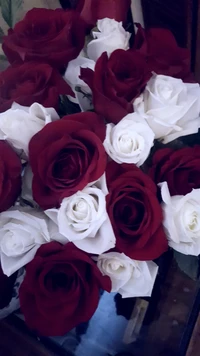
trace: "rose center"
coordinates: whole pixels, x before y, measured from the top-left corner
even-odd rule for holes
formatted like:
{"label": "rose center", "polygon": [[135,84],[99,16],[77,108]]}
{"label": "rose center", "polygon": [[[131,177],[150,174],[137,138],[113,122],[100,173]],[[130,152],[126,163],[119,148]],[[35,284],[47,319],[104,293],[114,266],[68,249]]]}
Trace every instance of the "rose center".
{"label": "rose center", "polygon": [[[129,132],[119,135],[117,143],[117,151],[119,151],[119,152],[127,155],[134,154],[139,154],[144,148],[144,141],[143,137],[138,134],[139,133],[134,132],[128,133]],[[115,149],[116,148],[115,146],[115,142],[114,145]]]}
{"label": "rose center", "polygon": [[165,84],[167,83],[163,83],[158,85],[158,90],[159,94],[163,99],[168,100],[170,99],[172,94],[173,90],[170,85]]}
{"label": "rose center", "polygon": [[199,213],[195,208],[193,204],[188,202],[185,207],[184,214],[183,219],[184,217],[184,223],[187,230],[193,233],[196,232],[198,232],[200,229],[200,224]]}
{"label": "rose center", "polygon": [[11,249],[15,250],[18,246],[18,242],[16,241],[14,237],[14,233],[11,231],[9,231],[6,235],[6,245],[7,249],[11,250]]}
{"label": "rose center", "polygon": [[119,140],[120,146],[121,151],[124,153],[131,153],[132,149],[133,151],[133,145],[135,150],[136,149],[138,148],[138,144],[136,140],[134,143],[132,139],[131,138],[131,137],[126,134],[125,134],[121,136]]}
{"label": "rose center", "polygon": [[113,261],[112,263],[112,267],[111,265],[113,271],[116,271],[124,267],[123,266],[119,261]]}
{"label": "rose center", "polygon": [[197,225],[198,225],[198,216],[196,212],[192,212],[194,213],[190,215],[187,223],[190,230],[193,231],[195,230]]}
{"label": "rose center", "polygon": [[73,212],[75,219],[80,220],[85,220],[89,213],[89,207],[87,203],[84,199],[80,199],[80,200],[74,203],[73,208]]}

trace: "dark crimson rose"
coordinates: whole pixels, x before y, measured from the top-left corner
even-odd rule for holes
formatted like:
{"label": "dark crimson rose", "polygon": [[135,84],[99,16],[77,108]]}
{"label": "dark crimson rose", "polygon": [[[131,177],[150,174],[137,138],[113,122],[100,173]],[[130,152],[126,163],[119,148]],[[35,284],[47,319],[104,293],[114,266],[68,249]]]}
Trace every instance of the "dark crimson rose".
{"label": "dark crimson rose", "polygon": [[102,54],[100,58],[97,61],[94,72],[90,69],[81,68],[81,77],[91,88],[93,95],[93,100],[95,111],[105,117],[107,121],[110,121],[116,124],[125,116],[129,113],[133,112],[133,101],[141,92],[144,88],[147,82],[151,78],[151,73],[146,65],[144,56],[139,53],[130,50],[126,51],[120,49],[113,52],[109,59],[106,52]]}
{"label": "dark crimson rose", "polygon": [[162,209],[156,197],[157,189],[153,181],[138,168],[134,165],[123,164],[119,165],[114,162],[110,162],[107,167],[106,174],[109,193],[107,197],[107,209],[116,237],[116,249],[130,257],[137,260],[152,260],[158,257],[167,250],[168,244],[162,226]]}
{"label": "dark crimson rose", "polygon": [[85,112],[64,117],[60,120],[54,122],[47,125],[31,139],[29,146],[29,154],[30,162],[33,172],[33,195],[38,204],[44,209],[59,206],[63,198],[71,195],[84,188],[88,183],[99,179],[104,172],[106,167],[107,157],[102,142],[105,137],[105,125],[102,119],[92,112]]}
{"label": "dark crimson rose", "polygon": [[25,106],[31,106],[35,101],[46,107],[53,107],[58,110],[59,98],[59,94],[74,95],[71,89],[58,72],[47,64],[44,64],[32,62],[28,62],[20,66],[11,66],[4,71],[0,73],[0,112],[4,112],[11,107],[13,102],[16,102]]}
{"label": "dark crimson rose", "polygon": [[21,162],[18,156],[8,144],[4,141],[0,140],[0,212],[5,211],[11,207],[15,202],[19,195],[21,190]]}
{"label": "dark crimson rose", "polygon": [[52,242],[47,244],[42,245],[37,252],[35,258],[27,265],[25,278],[20,288],[19,295],[21,308],[28,326],[41,335],[46,336],[52,336],[63,335],[79,324],[88,321],[94,313],[98,305],[100,288],[110,292],[111,288],[111,282],[109,277],[103,276],[92,259],[84,252],[75,247],[72,243],[68,243],[64,246],[56,242]]}
{"label": "dark crimson rose", "polygon": [[97,20],[102,19],[107,17],[113,19],[117,21],[123,21],[123,22],[127,20],[127,15],[131,4],[131,0],[60,0],[61,5],[66,9],[75,9],[80,12],[81,16],[85,21],[89,25],[92,27],[96,25]]}
{"label": "dark crimson rose", "polygon": [[169,30],[161,28],[157,28],[143,29],[138,23],[138,30],[136,35],[134,44],[133,49],[137,50],[145,56],[149,66],[150,66],[151,70],[159,74],[171,76],[187,81],[191,81],[193,79],[191,75],[190,62],[190,52],[188,49],[179,47],[173,35]]}
{"label": "dark crimson rose", "polygon": [[65,11],[61,9],[54,10],[41,8],[34,8],[27,13],[24,19],[16,24],[14,28],[9,30],[8,36],[5,36],[2,47],[8,59],[11,64],[27,62],[28,61],[40,61],[48,63],[55,68],[62,69],[66,67],[69,61],[77,57],[84,46],[86,30],[84,22],[76,11]]}
{"label": "dark crimson rose", "polygon": [[9,305],[10,302],[12,298],[12,295],[13,289],[17,274],[16,273],[11,276],[12,277],[6,277],[8,276],[4,275],[0,264],[0,309],[2,309]]}
{"label": "dark crimson rose", "polygon": [[81,12],[85,3],[85,0],[60,0],[60,2],[61,6],[65,9],[75,9],[80,12]]}
{"label": "dark crimson rose", "polygon": [[192,189],[200,189],[200,146],[195,146],[193,147],[187,147],[177,150],[177,151],[170,148],[166,148],[158,150],[154,155],[152,161],[152,166],[149,171],[149,174],[153,180],[157,184],[166,181],[171,195],[185,195],[192,191]]}

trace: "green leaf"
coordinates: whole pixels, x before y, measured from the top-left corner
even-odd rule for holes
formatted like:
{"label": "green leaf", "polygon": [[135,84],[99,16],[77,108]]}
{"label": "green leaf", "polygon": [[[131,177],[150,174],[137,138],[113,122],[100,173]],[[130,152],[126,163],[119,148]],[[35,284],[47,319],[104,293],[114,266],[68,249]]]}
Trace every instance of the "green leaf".
{"label": "green leaf", "polygon": [[16,17],[19,10],[22,6],[22,0],[0,0],[1,2],[1,9],[2,15],[8,26],[12,28],[15,25],[16,21]]}
{"label": "green leaf", "polygon": [[182,254],[176,251],[174,251],[174,257],[180,269],[191,278],[194,280],[197,280],[199,276],[200,268],[199,262],[199,258],[195,256],[187,255]]}

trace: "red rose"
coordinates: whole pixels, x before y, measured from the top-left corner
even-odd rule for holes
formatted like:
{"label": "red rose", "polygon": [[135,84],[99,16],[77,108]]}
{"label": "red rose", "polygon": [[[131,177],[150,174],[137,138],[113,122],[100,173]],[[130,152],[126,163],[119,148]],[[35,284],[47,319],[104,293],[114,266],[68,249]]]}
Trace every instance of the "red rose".
{"label": "red rose", "polygon": [[98,19],[102,19],[106,17],[113,19],[117,21],[126,21],[129,8],[131,4],[131,0],[74,0],[60,0],[61,4],[64,8],[71,9],[71,8],[75,9],[81,13],[81,17],[85,20],[86,23],[92,26],[95,26]]}
{"label": "red rose", "polygon": [[0,264],[0,309],[2,309],[9,305],[11,298],[12,300],[12,295],[13,289],[17,274],[16,273],[11,276],[12,277],[6,277],[8,276],[4,275]]}
{"label": "red rose", "polygon": [[18,156],[6,142],[0,140],[0,212],[4,211],[10,208],[14,204],[20,193],[21,189],[21,162]]}
{"label": "red rose", "polygon": [[152,260],[158,257],[167,250],[168,244],[162,226],[162,210],[156,196],[157,190],[153,181],[138,168],[134,165],[123,164],[119,165],[114,162],[108,164],[106,174],[109,193],[107,197],[107,209],[116,237],[116,247],[119,252],[123,252],[128,256],[137,260]]}
{"label": "red rose", "polygon": [[85,24],[78,13],[74,11],[65,11],[61,9],[52,10],[41,8],[34,8],[27,13],[24,19],[16,24],[13,30],[10,28],[8,36],[4,36],[3,49],[10,63],[22,63],[28,61],[39,61],[46,62],[56,68],[61,69],[67,66],[68,62],[77,57],[84,46],[85,38]]}
{"label": "red rose", "polygon": [[4,112],[11,107],[13,102],[16,102],[25,106],[29,106],[35,102],[39,103],[46,107],[53,107],[58,109],[59,97],[60,94],[74,95],[71,89],[58,72],[47,64],[43,64],[32,62],[26,63],[20,66],[12,66],[0,73],[0,112]]}
{"label": "red rose", "polygon": [[96,25],[97,20],[100,19],[106,18],[106,17],[114,19],[117,21],[126,21],[127,19],[128,10],[129,10],[131,4],[131,0],[85,0],[84,2],[84,6],[81,12],[81,17],[88,23],[94,25]]}
{"label": "red rose", "polygon": [[107,121],[110,121],[116,124],[125,116],[129,113],[133,112],[133,101],[141,92],[144,88],[147,82],[151,78],[151,73],[146,65],[144,56],[139,53],[132,51],[127,51],[119,49],[113,52],[109,59],[106,53],[103,53],[97,61],[94,72],[90,69],[81,68],[81,77],[90,87],[93,93],[93,100],[95,111],[105,117]]}
{"label": "red rose", "polygon": [[101,288],[110,292],[111,288],[111,283],[109,277],[103,276],[91,258],[84,252],[75,247],[71,242],[63,246],[56,242],[51,242],[40,247],[36,254],[35,258],[27,265],[25,278],[20,288],[19,295],[21,308],[28,326],[40,334],[40,335],[49,336],[63,335],[79,324],[88,321],[94,313],[98,305],[99,297]]}
{"label": "red rose", "polygon": [[102,142],[105,137],[105,125],[100,117],[94,113],[86,112],[67,116],[55,122],[48,124],[31,139],[29,146],[29,152],[30,162],[33,172],[33,195],[38,204],[44,209],[59,206],[63,198],[71,195],[84,188],[90,182],[97,180],[104,173],[106,165],[107,157]]}
{"label": "red rose", "polygon": [[185,195],[192,191],[192,189],[200,189],[200,146],[195,146],[193,147],[187,147],[180,149],[176,151],[172,149],[168,148],[161,149],[156,152],[153,157],[152,162],[152,166],[149,171],[149,174],[153,180],[157,184],[166,181],[168,184],[169,190],[171,195]]}
{"label": "red rose", "polygon": [[150,66],[151,70],[159,74],[171,76],[191,81],[190,56],[190,51],[187,49],[179,47],[173,35],[169,30],[161,28],[156,28],[144,29],[138,24],[138,30],[135,39],[133,47],[134,50],[137,50],[145,56],[149,66]]}

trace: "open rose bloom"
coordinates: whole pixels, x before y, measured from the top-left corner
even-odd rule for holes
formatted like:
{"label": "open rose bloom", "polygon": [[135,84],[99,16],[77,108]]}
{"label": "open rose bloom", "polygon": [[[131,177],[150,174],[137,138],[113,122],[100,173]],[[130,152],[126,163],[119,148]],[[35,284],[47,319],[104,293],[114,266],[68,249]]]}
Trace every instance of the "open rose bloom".
{"label": "open rose bloom", "polygon": [[[187,49],[180,48],[171,32],[166,29],[143,29],[138,23],[134,42],[127,22],[130,0],[89,0],[91,1],[62,2],[65,9],[32,9],[4,36],[2,48],[11,66],[0,74],[0,307],[3,315],[12,298],[12,291],[19,277],[19,305],[28,326],[42,336],[62,335],[82,323],[87,323],[96,311],[101,295],[108,293],[118,293],[124,298],[151,297],[159,270],[161,256],[171,248],[185,255],[199,256],[200,252],[200,142],[197,137],[200,126],[200,85],[191,79],[190,66],[190,55]],[[189,135],[196,135],[195,145],[184,147]]]}

